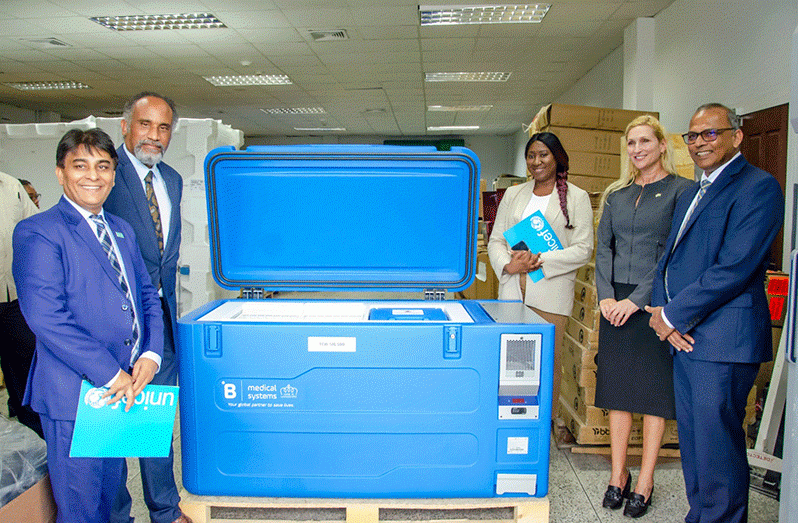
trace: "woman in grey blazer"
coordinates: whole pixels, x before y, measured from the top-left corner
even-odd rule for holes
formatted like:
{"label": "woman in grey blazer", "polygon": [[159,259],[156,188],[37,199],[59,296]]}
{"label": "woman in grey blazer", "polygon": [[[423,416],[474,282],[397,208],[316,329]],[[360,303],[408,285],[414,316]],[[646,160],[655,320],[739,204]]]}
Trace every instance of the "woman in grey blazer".
{"label": "woman in grey blazer", "polygon": [[[526,144],[525,155],[530,181],[507,189],[500,203],[488,245],[488,252],[492,267],[499,280],[499,299],[521,300],[546,321],[555,325],[555,339],[553,397],[556,406],[561,380],[560,357],[566,321],[573,307],[574,281],[577,270],[591,260],[593,245],[593,212],[588,194],[583,190],[567,182],[568,156],[559,140],[553,133],[535,133]],[[541,211],[562,244],[561,250],[539,253],[512,250],[503,233],[537,210]],[[528,273],[542,268],[543,278],[536,282],[532,281]]]}
{"label": "woman in grey blazer", "polygon": [[[667,419],[675,419],[672,359],[667,342],[661,342],[648,324],[649,314],[643,310],[650,302],[654,273],[669,233],[675,202],[692,181],[674,174],[673,156],[663,128],[655,117],[644,115],[635,119],[627,126],[625,134],[628,167],[620,179],[608,187],[602,198],[601,215],[597,231],[596,284],[601,314],[597,363],[597,384],[595,406],[609,410],[612,462],[611,478],[603,502],[603,507],[617,509],[629,498],[623,514],[635,517],[645,515],[653,490],[653,475]],[[643,448],[640,472],[635,488],[631,492],[631,475],[625,465],[633,412],[643,414]]]}

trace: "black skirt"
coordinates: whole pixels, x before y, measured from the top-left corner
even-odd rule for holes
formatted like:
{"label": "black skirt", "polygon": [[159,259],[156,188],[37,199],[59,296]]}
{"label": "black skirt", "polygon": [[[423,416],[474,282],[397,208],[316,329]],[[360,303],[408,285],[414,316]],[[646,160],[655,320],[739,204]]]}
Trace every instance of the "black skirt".
{"label": "black skirt", "polygon": [[[635,312],[622,327],[614,327],[602,316],[600,320],[595,406],[606,409],[653,415],[669,419],[675,419],[673,376],[673,365],[669,342],[660,341],[653,329],[649,327],[650,314],[644,311]],[[634,290],[637,285],[613,283],[617,301],[627,298]]]}

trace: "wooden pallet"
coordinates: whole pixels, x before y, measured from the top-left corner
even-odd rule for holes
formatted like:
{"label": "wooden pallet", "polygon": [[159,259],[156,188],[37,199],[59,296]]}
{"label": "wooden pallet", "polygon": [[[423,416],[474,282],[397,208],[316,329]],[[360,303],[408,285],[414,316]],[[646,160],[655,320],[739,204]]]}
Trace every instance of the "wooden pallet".
{"label": "wooden pallet", "polygon": [[377,523],[381,521],[393,523],[434,521],[439,522],[460,522],[470,519],[479,519],[479,523],[547,523],[549,519],[549,498],[419,499],[345,499],[224,497],[195,496],[182,489],[180,506],[183,512],[196,523],[243,523],[260,521],[296,523],[306,521],[321,522]]}

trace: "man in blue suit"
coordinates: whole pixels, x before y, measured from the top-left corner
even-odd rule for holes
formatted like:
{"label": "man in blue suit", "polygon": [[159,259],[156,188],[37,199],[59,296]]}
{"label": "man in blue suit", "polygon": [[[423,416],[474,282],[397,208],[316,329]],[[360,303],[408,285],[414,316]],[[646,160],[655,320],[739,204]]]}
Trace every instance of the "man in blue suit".
{"label": "man in blue suit", "polygon": [[783,222],[784,202],[781,188],[773,176],[749,164],[738,151],[743,138],[738,116],[721,104],[707,104],[699,108],[691,119],[689,131],[683,135],[693,160],[703,171],[701,182],[683,193],[675,208],[671,232],[657,270],[653,291],[650,323],[661,339],[668,339],[672,346],[677,419],[683,470],[690,509],[685,519],[686,523],[747,522],[749,477],[743,424],[746,402],[761,363],[772,359],[770,316],[764,290],[764,280],[770,247]]}
{"label": "man in blue suit", "polygon": [[96,387],[109,387],[104,396],[113,404],[125,397],[128,411],[136,397],[158,371],[163,349],[163,324],[157,291],[151,282],[130,226],[119,218],[103,211],[102,207],[114,183],[116,152],[109,136],[97,128],[85,131],[75,129],[67,132],[58,143],[56,175],[65,193],[55,207],[19,222],[13,234],[13,272],[22,312],[36,338],[36,347],[24,399],[39,415],[47,446],[50,477],[58,512],[57,523],[106,523],[121,483],[123,458],[69,458],[82,380],[86,380]]}
{"label": "man in blue suit", "polygon": [[[178,117],[174,101],[153,92],[143,92],[135,96],[124,106],[121,127],[125,142],[117,150],[119,158],[116,170],[116,183],[104,205],[106,210],[123,218],[134,228],[137,240],[149,274],[160,295],[164,328],[164,351],[161,369],[152,382],[156,384],[176,386],[178,370],[175,341],[176,327],[176,281],[181,231],[180,207],[183,184],[181,176],[161,160],[170,142]],[[190,523],[190,519],[183,515],[178,505],[180,499],[173,474],[173,450],[167,458],[143,458],[139,459],[144,497],[152,523]],[[127,523],[132,520],[130,514],[132,499],[124,484],[111,516],[111,523]]]}

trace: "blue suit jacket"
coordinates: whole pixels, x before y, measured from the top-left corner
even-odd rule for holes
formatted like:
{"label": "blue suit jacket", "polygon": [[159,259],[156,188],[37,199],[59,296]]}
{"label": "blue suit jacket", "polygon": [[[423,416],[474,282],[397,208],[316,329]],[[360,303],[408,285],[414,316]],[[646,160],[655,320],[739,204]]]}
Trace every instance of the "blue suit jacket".
{"label": "blue suit jacket", "polygon": [[[20,306],[27,322],[36,336],[36,349],[28,378],[24,402],[36,411],[56,420],[75,420],[81,382],[84,378],[96,386],[102,386],[113,378],[120,369],[127,370],[130,364],[132,321],[131,306],[119,283],[118,277],[90,226],[71,204],[62,197],[54,207],[20,222],[15,229],[13,237],[14,258],[13,273],[18,289]],[[157,291],[151,283],[139,251],[132,228],[121,219],[106,212],[106,219],[120,251],[128,280],[134,283],[136,308],[141,328],[141,353],[148,351],[163,355],[163,328],[162,311]]]}
{"label": "blue suit jacket", "polygon": [[163,295],[169,307],[174,337],[176,341],[176,288],[177,266],[181,236],[181,222],[180,205],[182,196],[183,182],[181,176],[173,169],[161,161],[157,166],[165,183],[172,207],[169,230],[163,256],[159,252],[155,227],[150,213],[147,199],[141,181],[124,149],[124,144],[117,149],[118,157],[115,184],[104,205],[104,209],[124,219],[133,227],[145,263],[154,285],[161,283]]}
{"label": "blue suit jacket", "polygon": [[[685,357],[703,361],[757,363],[772,360],[772,344],[769,311],[764,289],[764,277],[771,245],[783,222],[784,204],[781,188],[773,176],[753,166],[741,156],[731,162],[711,185],[691,216],[679,241],[674,245],[682,221],[698,189],[698,184],[685,191],[677,203],[674,213],[671,232],[658,266],[652,296],[653,306],[664,306],[664,313],[679,332],[689,334],[695,339],[694,350]],[[666,267],[670,300],[666,299],[664,282]]]}

